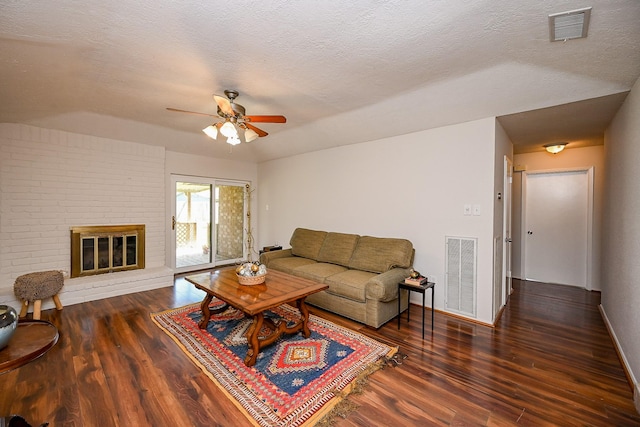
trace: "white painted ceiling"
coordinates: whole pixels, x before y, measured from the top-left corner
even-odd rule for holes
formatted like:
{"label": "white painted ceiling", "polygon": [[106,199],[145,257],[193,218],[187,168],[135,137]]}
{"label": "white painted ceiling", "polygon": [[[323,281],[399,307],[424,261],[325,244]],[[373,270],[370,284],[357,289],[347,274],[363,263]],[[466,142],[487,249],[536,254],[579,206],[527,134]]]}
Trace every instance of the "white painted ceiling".
{"label": "white painted ceiling", "polygon": [[[0,122],[14,122],[163,146],[169,150],[238,160],[261,161],[494,116],[498,117],[513,140],[516,152],[530,151],[559,136],[589,144],[602,142],[602,132],[640,74],[640,2],[636,0],[574,0],[570,1],[492,0],[456,1],[439,0],[279,1],[67,0],[45,2],[0,0]],[[168,107],[215,114],[216,107],[211,94],[222,94],[225,89],[236,89],[248,114],[282,114],[288,118],[287,124],[262,124],[269,136],[230,149],[228,144],[207,138],[200,130],[212,122],[207,117],[169,112]],[[592,6],[588,38],[550,43],[547,15]]]}

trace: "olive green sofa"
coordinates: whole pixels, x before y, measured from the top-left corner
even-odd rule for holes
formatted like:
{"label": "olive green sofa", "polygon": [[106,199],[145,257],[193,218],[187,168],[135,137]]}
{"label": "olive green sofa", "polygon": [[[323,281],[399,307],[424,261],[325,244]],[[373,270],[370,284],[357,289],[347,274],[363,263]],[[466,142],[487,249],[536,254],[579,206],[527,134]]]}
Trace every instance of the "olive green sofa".
{"label": "olive green sofa", "polygon": [[[409,275],[414,255],[413,245],[409,240],[394,238],[383,238],[296,228],[290,240],[291,249],[261,253],[260,260],[268,268],[329,285],[329,289],[306,297],[306,302],[310,304],[376,328],[398,315],[398,283]],[[406,310],[408,302],[408,297],[403,290],[400,309]]]}

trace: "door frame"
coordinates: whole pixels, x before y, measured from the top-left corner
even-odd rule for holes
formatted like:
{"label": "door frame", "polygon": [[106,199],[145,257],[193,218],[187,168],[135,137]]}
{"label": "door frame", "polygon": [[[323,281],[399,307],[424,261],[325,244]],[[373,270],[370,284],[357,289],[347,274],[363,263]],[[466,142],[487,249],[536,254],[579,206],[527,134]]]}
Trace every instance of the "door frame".
{"label": "door frame", "polygon": [[550,169],[530,171],[523,171],[522,175],[521,190],[521,234],[520,238],[521,256],[520,262],[521,266],[521,277],[527,278],[526,269],[526,231],[527,193],[526,189],[527,185],[527,178],[529,175],[550,174],[558,174],[570,172],[585,172],[587,175],[588,196],[587,194],[587,246],[586,273],[586,289],[592,291],[593,287],[593,222],[594,195],[594,166],[589,167],[568,168],[556,169]]}
{"label": "door frame", "polygon": [[512,237],[513,225],[512,218],[513,174],[514,170],[513,165],[513,161],[505,155],[504,160],[504,173],[503,196],[503,243],[502,283],[501,289],[502,295],[502,305],[505,305],[509,296],[513,292],[512,283],[512,264],[513,260],[512,247]]}

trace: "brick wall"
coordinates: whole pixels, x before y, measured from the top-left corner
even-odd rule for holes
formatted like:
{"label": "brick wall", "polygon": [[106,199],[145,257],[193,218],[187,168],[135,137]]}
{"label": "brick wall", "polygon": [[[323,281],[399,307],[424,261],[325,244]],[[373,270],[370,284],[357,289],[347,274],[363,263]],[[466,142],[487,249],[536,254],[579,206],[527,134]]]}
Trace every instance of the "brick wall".
{"label": "brick wall", "polygon": [[[66,304],[94,299],[93,295],[107,296],[171,284],[172,274],[165,266],[165,148],[15,124],[0,124],[0,303],[8,303],[13,297],[12,287],[16,276],[30,272],[55,269],[70,271],[70,226],[86,225],[146,224],[146,270],[141,272],[121,272],[87,278],[65,280]],[[64,290],[60,297],[65,304]],[[101,291],[91,291],[98,285]]]}

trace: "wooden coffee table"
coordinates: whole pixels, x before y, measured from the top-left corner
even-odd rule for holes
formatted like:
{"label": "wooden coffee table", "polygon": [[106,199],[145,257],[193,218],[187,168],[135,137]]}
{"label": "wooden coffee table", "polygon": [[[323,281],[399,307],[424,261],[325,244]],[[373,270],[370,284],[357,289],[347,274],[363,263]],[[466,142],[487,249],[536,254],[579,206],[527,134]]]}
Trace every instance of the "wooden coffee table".
{"label": "wooden coffee table", "polygon": [[[307,339],[310,335],[308,324],[309,313],[304,301],[308,295],[328,289],[326,285],[272,270],[268,272],[265,283],[258,285],[239,285],[234,269],[227,269],[187,276],[185,279],[207,293],[201,304],[203,317],[199,324],[200,329],[206,328],[212,312],[209,307],[214,296],[242,312],[248,317],[252,317],[253,321],[246,333],[248,345],[248,350],[244,362],[248,366],[253,366],[261,349],[271,344],[284,334],[292,334],[301,331]],[[288,303],[295,303],[301,314],[301,319],[289,328],[283,319],[277,324],[269,318],[264,319],[264,311]],[[262,326],[266,326],[273,332],[264,337],[259,337]],[[215,312],[225,311],[226,306],[215,310]]]}

